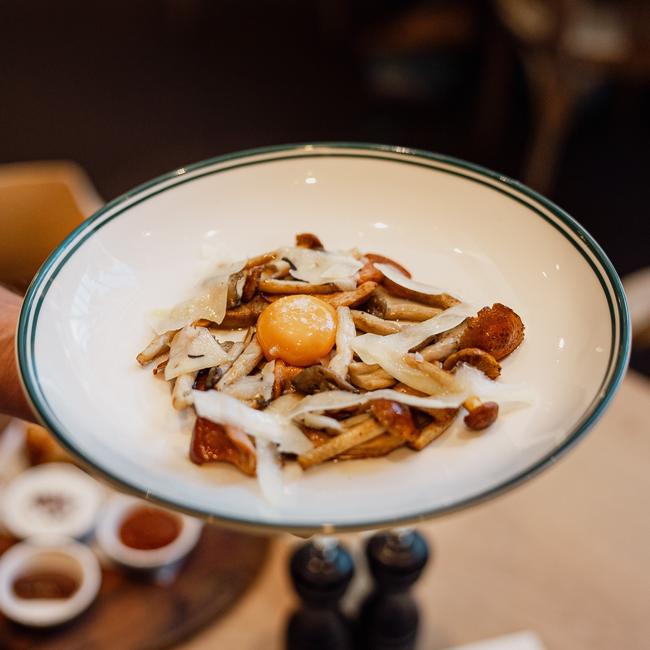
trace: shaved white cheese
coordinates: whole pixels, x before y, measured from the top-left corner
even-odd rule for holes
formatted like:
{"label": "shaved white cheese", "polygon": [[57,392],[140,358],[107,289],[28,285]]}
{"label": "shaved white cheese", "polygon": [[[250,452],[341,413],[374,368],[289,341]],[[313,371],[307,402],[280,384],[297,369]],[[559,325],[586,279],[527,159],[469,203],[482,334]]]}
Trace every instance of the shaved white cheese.
{"label": "shaved white cheese", "polygon": [[[372,334],[365,334],[358,337],[355,341],[371,337],[380,338],[393,348],[402,352],[407,352],[424,341],[445,331],[449,330],[463,322],[467,317],[475,315],[478,311],[476,306],[466,303],[459,303],[427,320],[413,324],[397,333],[384,336]],[[351,347],[356,351],[355,342]]]}
{"label": "shaved white cheese", "polygon": [[229,278],[232,274],[237,273],[244,267],[245,262],[238,262],[233,264],[220,267],[215,275],[204,282],[194,297],[177,305],[167,312],[158,310],[154,313],[153,326],[156,332],[160,333],[170,330],[179,329],[191,322],[201,319],[209,320],[218,324],[223,321],[226,311]]}
{"label": "shaved white cheese", "polygon": [[298,247],[285,248],[280,251],[280,257],[290,260],[293,267],[289,272],[294,278],[315,284],[330,282],[335,283],[340,290],[353,290],[356,286],[356,273],[362,268],[363,264],[351,254],[346,252],[328,252]]}
{"label": "shaved white cheese", "polygon": [[435,395],[441,393],[443,389],[437,380],[418,368],[410,365],[405,361],[405,353],[385,341],[393,336],[383,336],[367,334],[357,338],[353,344],[354,349],[365,364],[377,364],[394,378],[415,389],[431,395]]}
{"label": "shaved white cheese", "polygon": [[170,347],[169,358],[164,375],[166,380],[170,380],[182,374],[188,374],[206,368],[216,366],[228,359],[227,354],[206,328],[188,325],[175,335]]}
{"label": "shaved white cheese", "polygon": [[258,399],[263,399],[263,391],[264,387],[261,373],[243,377],[228,385],[223,388],[223,392],[236,398],[243,401]]}
{"label": "shaved white cheese", "polygon": [[413,280],[402,273],[392,265],[383,263],[374,263],[374,266],[387,278],[402,287],[421,293],[428,295],[437,295],[446,293],[443,289]]}
{"label": "shaved white cheese", "polygon": [[440,397],[422,397],[410,395],[390,389],[382,389],[370,392],[355,394],[345,391],[328,391],[305,397],[288,415],[293,418],[301,417],[308,413],[336,410],[361,405],[377,399],[386,399],[413,406],[425,408],[445,408],[456,407],[464,401],[465,397],[459,394]]}
{"label": "shaved white cheese", "polygon": [[194,405],[198,415],[219,424],[235,426],[258,439],[271,441],[279,445],[279,450],[289,453],[301,454],[312,448],[312,444],[300,430],[289,418],[273,412],[256,410],[247,406],[235,398],[222,392],[212,390],[210,391],[194,391]]}
{"label": "shaved white cheese", "polygon": [[333,418],[315,413],[309,412],[301,416],[301,420],[305,426],[314,429],[321,429],[336,434],[341,433],[343,429],[341,422]]}
{"label": "shaved white cheese", "polygon": [[346,379],[349,365],[352,361],[353,357],[353,352],[351,346],[352,341],[356,338],[356,328],[349,307],[337,307],[336,353],[329,363],[328,369],[340,376],[341,378]]}
{"label": "shaved white cheese", "polygon": [[461,390],[457,393],[434,397],[414,396],[390,389],[383,389],[357,394],[337,390],[318,393],[304,398],[287,414],[293,418],[301,418],[308,414],[341,409],[361,405],[377,399],[387,399],[418,408],[457,408],[469,397],[474,395],[485,401],[493,400],[498,402],[503,413],[516,408],[533,404],[536,400],[535,392],[527,385],[505,383],[489,379],[480,371],[470,366],[463,366],[458,371]]}
{"label": "shaved white cheese", "polygon": [[288,393],[283,395],[282,395],[271,402],[265,410],[265,411],[281,415],[286,415],[291,411],[302,401],[303,397],[297,393]]}
{"label": "shaved white cheese", "polygon": [[284,480],[282,462],[278,448],[278,446],[274,443],[257,437],[256,444],[257,458],[256,471],[258,482],[263,496],[273,505],[278,505],[284,501]]}
{"label": "shaved white cheese", "polygon": [[209,328],[210,333],[221,343],[228,342],[244,342],[248,334],[248,328],[230,330],[215,328]]}
{"label": "shaved white cheese", "polygon": [[520,408],[533,405],[537,402],[538,397],[536,392],[530,385],[521,383],[517,384],[504,382],[500,380],[491,380],[481,371],[474,367],[463,363],[456,372],[455,376],[461,391],[468,396],[477,395],[482,401],[494,401],[498,403],[502,414]]}

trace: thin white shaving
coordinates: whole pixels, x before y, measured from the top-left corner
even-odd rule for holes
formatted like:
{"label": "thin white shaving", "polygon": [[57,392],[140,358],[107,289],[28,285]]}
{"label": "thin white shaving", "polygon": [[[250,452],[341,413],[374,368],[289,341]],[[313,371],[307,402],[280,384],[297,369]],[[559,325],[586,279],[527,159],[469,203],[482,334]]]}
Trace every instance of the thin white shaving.
{"label": "thin white shaving", "polygon": [[272,412],[256,410],[247,406],[235,398],[221,392],[220,391],[194,391],[194,404],[198,415],[219,424],[236,426],[254,437],[273,442],[278,444],[280,451],[299,454],[311,449],[313,445],[304,435],[297,426],[286,417]]}

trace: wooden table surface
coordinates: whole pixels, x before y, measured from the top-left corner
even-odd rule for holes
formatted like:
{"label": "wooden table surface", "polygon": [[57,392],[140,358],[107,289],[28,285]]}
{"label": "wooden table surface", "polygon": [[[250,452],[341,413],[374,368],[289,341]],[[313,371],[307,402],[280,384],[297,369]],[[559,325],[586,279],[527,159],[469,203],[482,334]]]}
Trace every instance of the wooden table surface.
{"label": "wooden table surface", "polygon": [[[526,629],[537,632],[548,650],[644,650],[650,647],[650,382],[637,374],[629,373],[612,405],[588,437],[555,466],[527,484],[487,504],[420,526],[434,547],[435,558],[418,585],[417,594],[423,615],[419,649],[434,650]],[[249,593],[224,619],[181,646],[183,650],[212,650],[216,648],[236,648],[240,650],[271,650],[283,648],[285,619],[295,604],[285,568],[289,552],[297,540],[288,536],[276,538],[270,561]],[[358,550],[361,535],[348,535],[344,542]]]}

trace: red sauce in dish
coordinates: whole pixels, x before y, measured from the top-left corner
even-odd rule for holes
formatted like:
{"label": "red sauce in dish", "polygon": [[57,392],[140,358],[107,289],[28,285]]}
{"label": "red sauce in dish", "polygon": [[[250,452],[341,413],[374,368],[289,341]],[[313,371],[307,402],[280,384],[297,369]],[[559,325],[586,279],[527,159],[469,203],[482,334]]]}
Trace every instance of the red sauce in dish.
{"label": "red sauce in dish", "polygon": [[51,571],[40,571],[42,572],[27,573],[20,576],[13,582],[13,590],[17,597],[24,599],[65,599],[71,597],[77,590],[79,585],[76,579],[69,575],[62,573]]}
{"label": "red sauce in dish", "polygon": [[152,507],[143,506],[132,509],[119,527],[119,536],[122,543],[131,548],[139,550],[151,550],[161,548],[173,542],[180,535],[181,523],[179,517]]}

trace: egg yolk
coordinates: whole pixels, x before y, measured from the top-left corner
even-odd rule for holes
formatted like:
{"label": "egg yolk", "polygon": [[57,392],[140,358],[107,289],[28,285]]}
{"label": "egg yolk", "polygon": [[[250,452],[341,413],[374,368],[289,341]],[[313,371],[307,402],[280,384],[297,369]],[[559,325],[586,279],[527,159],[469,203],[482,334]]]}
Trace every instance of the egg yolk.
{"label": "egg yolk", "polygon": [[335,343],[337,321],[336,310],[326,302],[310,295],[291,295],[279,299],[268,305],[260,315],[257,322],[257,338],[267,359],[280,359],[291,365],[300,366],[308,366],[316,363],[330,352]]}

